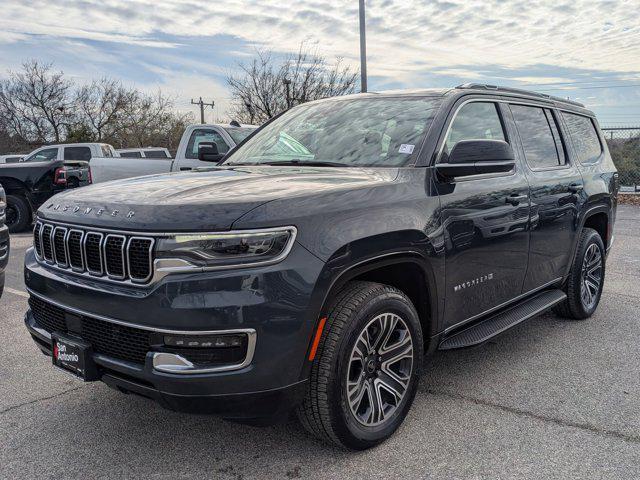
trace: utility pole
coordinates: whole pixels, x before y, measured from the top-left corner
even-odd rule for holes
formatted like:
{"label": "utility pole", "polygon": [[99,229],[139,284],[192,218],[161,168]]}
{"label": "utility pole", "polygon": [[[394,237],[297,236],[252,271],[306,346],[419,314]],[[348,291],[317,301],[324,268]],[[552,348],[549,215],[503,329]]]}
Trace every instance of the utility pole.
{"label": "utility pole", "polygon": [[360,47],[361,69],[361,93],[367,92],[367,75],[366,52],[366,41],[365,8],[365,0],[359,0],[359,15],[360,37]]}
{"label": "utility pole", "polygon": [[292,83],[290,79],[285,78],[284,80],[283,78],[283,84],[285,85],[286,93],[286,98],[287,108],[291,108],[292,104],[291,99],[290,89],[291,83]]}
{"label": "utility pole", "polygon": [[201,117],[201,124],[205,124],[204,109],[205,106],[210,106],[213,110],[215,103],[213,100],[211,103],[205,103],[202,98],[201,96],[197,102],[192,99],[191,100],[191,104],[195,105],[199,105],[200,109]]}

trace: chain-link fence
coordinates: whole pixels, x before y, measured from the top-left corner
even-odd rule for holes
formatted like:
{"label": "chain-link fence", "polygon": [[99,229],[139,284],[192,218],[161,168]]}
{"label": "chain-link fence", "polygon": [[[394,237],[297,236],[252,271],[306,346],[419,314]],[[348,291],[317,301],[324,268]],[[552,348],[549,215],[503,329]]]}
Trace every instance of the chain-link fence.
{"label": "chain-link fence", "polygon": [[633,127],[607,127],[603,129],[611,154],[620,176],[621,192],[640,192],[640,126]]}

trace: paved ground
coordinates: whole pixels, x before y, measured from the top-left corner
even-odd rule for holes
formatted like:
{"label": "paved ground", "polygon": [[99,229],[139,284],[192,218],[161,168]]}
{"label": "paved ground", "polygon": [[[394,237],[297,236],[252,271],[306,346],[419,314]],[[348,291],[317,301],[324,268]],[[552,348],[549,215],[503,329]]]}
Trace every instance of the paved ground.
{"label": "paved ground", "polygon": [[204,416],[189,416],[166,411],[143,399],[116,393],[100,383],[84,384],[56,371],[32,343],[21,323],[26,304],[21,275],[21,258],[31,239],[26,235],[16,236],[8,276],[8,289],[0,302],[0,316],[2,332],[0,372],[0,478],[58,477],[63,478],[141,477],[274,478],[610,478],[629,479],[640,478],[640,297],[640,207],[623,206],[619,209],[616,246],[609,260],[605,292],[597,314],[587,322],[567,322],[551,314],[527,322],[479,349],[439,354],[429,366],[412,410],[401,430],[383,446],[364,453],[344,453],[309,438],[295,422],[268,428],[247,427]]}

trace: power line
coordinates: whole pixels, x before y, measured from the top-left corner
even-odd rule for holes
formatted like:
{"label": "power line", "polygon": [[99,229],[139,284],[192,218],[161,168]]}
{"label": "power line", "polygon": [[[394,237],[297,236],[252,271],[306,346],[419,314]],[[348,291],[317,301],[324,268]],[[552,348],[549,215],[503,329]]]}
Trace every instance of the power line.
{"label": "power line", "polygon": [[202,98],[201,96],[197,102],[192,99],[191,100],[191,104],[194,105],[199,105],[200,109],[201,117],[201,124],[205,124],[204,109],[205,106],[209,106],[213,109],[215,105],[215,102],[213,101],[210,103],[205,103]]}

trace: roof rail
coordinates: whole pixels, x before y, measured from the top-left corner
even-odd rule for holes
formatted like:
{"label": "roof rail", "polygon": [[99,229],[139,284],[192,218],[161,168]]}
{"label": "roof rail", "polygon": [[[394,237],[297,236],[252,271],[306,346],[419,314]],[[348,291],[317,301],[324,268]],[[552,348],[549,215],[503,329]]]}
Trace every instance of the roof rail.
{"label": "roof rail", "polygon": [[476,89],[493,91],[518,94],[523,95],[551,100],[566,103],[584,108],[585,108],[585,105],[576,101],[532,91],[510,87],[504,87],[495,85],[476,83],[467,83],[456,86],[455,88],[460,89]]}

